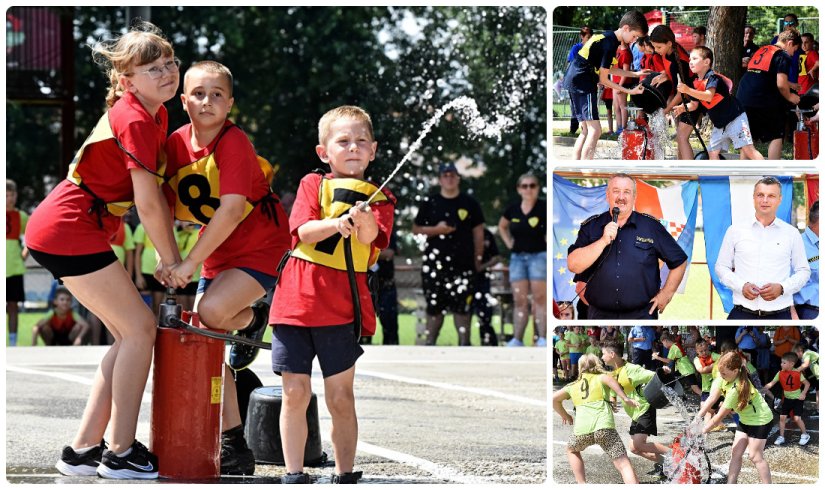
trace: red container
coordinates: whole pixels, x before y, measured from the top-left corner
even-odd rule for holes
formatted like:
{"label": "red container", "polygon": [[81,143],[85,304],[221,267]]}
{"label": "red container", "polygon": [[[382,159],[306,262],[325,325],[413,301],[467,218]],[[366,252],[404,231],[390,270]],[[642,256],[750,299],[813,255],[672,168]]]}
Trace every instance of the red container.
{"label": "red container", "polygon": [[[683,471],[676,479],[673,483],[684,484],[701,484],[701,471],[690,464],[685,463]],[[677,436],[674,440],[671,446],[672,452],[673,464],[678,465],[685,456],[685,453],[680,444],[681,440],[681,436]]]}
{"label": "red container", "polygon": [[625,129],[621,134],[620,138],[623,160],[651,160],[654,158],[653,149],[653,142],[652,133],[646,128],[638,129]]}
{"label": "red container", "polygon": [[805,121],[803,127],[795,131],[793,135],[794,155],[794,159],[799,160],[812,160],[818,157],[818,122]]}
{"label": "red container", "polygon": [[[216,479],[220,477],[220,426],[221,418],[224,364],[224,341],[214,339],[172,328],[158,328],[154,352],[153,389],[152,404],[150,450],[157,455],[159,462],[158,469],[160,478],[193,480],[204,479]],[[182,319],[198,326],[197,315],[189,312],[183,312]]]}

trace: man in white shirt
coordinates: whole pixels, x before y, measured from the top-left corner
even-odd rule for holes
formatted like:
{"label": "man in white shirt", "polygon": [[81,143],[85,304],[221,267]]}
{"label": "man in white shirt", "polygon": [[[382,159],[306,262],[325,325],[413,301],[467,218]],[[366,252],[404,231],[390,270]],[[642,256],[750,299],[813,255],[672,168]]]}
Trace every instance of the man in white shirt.
{"label": "man in white shirt", "polygon": [[733,291],[734,307],[727,319],[791,320],[791,307],[793,303],[793,294],[799,291],[807,282],[811,273],[801,236],[797,229],[775,217],[782,197],[780,181],[773,177],[764,177],[757,182],[754,188],[754,199],[755,215],[753,219],[732,225],[727,231],[720,249],[715,269],[722,283]]}

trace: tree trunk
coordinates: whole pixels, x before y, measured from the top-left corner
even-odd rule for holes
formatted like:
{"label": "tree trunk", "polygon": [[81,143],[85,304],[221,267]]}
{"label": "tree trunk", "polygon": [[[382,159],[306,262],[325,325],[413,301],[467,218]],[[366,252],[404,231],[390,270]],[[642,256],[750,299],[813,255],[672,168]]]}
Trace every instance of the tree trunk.
{"label": "tree trunk", "polygon": [[743,73],[741,66],[743,43],[744,29],[747,12],[747,7],[732,7],[720,6],[710,8],[707,27],[708,33],[707,43],[713,51],[714,57],[713,69],[717,72],[723,74],[732,80],[735,92]]}

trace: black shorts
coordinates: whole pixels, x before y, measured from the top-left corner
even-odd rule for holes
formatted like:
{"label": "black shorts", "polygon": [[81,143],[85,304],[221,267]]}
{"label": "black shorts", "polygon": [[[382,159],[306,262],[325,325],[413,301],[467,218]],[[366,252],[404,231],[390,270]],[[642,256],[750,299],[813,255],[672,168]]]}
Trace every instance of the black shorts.
{"label": "black shorts", "polygon": [[746,112],[751,131],[753,141],[769,142],[776,139],[784,138],[785,132],[785,117],[782,117],[784,110],[780,108],[768,108],[746,107]]}
{"label": "black shorts", "polygon": [[196,296],[199,282],[190,282],[186,287],[182,288],[176,288],[176,295],[183,295]]}
{"label": "black shorts", "polygon": [[29,249],[30,254],[38,263],[49,271],[57,279],[68,277],[85,275],[102,269],[117,261],[117,257],[112,250],[99,253],[83,255],[56,255]]}
{"label": "black shorts", "polygon": [[799,399],[792,399],[784,398],[782,401],[779,412],[781,416],[782,415],[789,416],[791,411],[793,411],[795,417],[802,417],[804,408],[803,400]]}
{"label": "black shorts", "polygon": [[146,290],[153,292],[159,292],[163,293],[166,292],[166,288],[155,278],[153,274],[149,274],[143,273],[142,275],[146,283]]}
{"label": "black shorts", "polygon": [[6,295],[6,302],[21,302],[25,301],[24,275],[21,275],[6,276],[6,286],[7,290]]}
{"label": "black shorts", "polygon": [[758,439],[767,439],[773,424],[772,421],[764,425],[758,426],[752,426],[744,424],[740,422],[737,423],[737,431],[742,432],[748,435],[748,437]]}
{"label": "black shorts", "polygon": [[446,313],[461,314],[469,313],[474,291],[474,272],[449,269],[443,269],[433,276],[429,273],[422,273],[422,284],[426,305],[426,314],[431,315],[437,315]]}
{"label": "black shorts", "polygon": [[51,345],[58,346],[69,346],[74,345],[70,338],[71,331],[62,331],[60,332],[53,332],[53,336]]}
{"label": "black shorts", "polygon": [[700,385],[697,379],[697,373],[694,372],[686,376],[679,378],[680,383],[685,390],[690,390],[690,386],[700,386]]}
{"label": "black shorts", "polygon": [[317,327],[302,327],[286,325],[274,325],[272,340],[272,370],[279,375],[283,372],[311,375],[313,360],[317,355],[324,379],[343,372],[354,366],[357,359],[363,354],[364,350],[356,340],[353,323],[339,326]]}
{"label": "black shorts", "polygon": [[645,434],[653,436],[658,436],[656,418],[656,409],[650,407],[649,409],[635,420],[632,421],[630,426],[629,433],[631,436],[635,434]]}

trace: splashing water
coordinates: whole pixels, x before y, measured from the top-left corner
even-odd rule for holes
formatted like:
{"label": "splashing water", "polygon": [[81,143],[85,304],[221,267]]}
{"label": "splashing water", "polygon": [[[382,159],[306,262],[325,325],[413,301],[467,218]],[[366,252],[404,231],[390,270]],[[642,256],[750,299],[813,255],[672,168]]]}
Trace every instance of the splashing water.
{"label": "splashing water", "polygon": [[[516,120],[503,114],[494,114],[494,120],[490,121],[484,118],[479,111],[475,100],[466,96],[461,96],[440,107],[431,118],[425,123],[421,132],[416,140],[410,145],[407,153],[381,185],[364,204],[364,206],[371,202],[386,185],[400,170],[403,166],[420,147],[423,140],[440,121],[443,116],[450,110],[455,109],[459,117],[464,123],[472,136],[480,136],[488,138],[494,138],[500,141],[502,132],[516,124]],[[513,97],[508,105],[514,104]],[[521,100],[521,96],[513,96]]]}
{"label": "splashing water", "polygon": [[669,401],[678,411],[687,425],[685,432],[674,441],[673,450],[670,455],[665,455],[663,470],[668,479],[662,483],[680,484],[678,483],[706,482],[710,478],[712,469],[705,453],[705,447],[706,439],[703,433],[704,421],[698,416],[691,416],[685,403],[671,387],[664,386],[661,391]]}
{"label": "splashing water", "polygon": [[668,135],[668,130],[667,121],[663,109],[659,109],[649,116],[649,126],[653,134],[654,158],[658,160],[669,158],[675,158],[676,153],[672,140]]}

